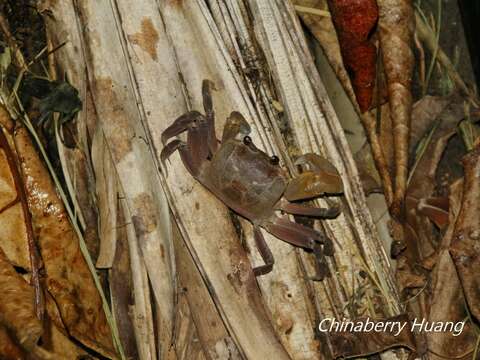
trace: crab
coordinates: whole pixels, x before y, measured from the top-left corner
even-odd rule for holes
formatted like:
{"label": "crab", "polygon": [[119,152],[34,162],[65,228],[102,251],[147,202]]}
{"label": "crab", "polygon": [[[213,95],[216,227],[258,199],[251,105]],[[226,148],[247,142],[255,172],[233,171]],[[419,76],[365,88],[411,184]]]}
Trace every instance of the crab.
{"label": "crab", "polygon": [[[319,218],[335,218],[340,212],[339,207],[323,208],[311,207],[291,201],[309,199],[329,192],[341,192],[341,180],[332,164],[327,163],[332,172],[324,172],[324,176],[338,176],[329,189],[322,189],[320,170],[325,167],[326,160],[314,154],[308,154],[300,157],[295,163],[309,167],[312,171],[308,171],[293,179],[289,179],[286,173],[279,164],[279,159],[276,155],[270,156],[256,147],[249,136],[250,127],[244,117],[234,110],[226,120],[221,141],[216,138],[214,123],[214,114],[211,91],[215,87],[211,81],[204,80],[202,86],[203,103],[205,114],[195,111],[190,111],[176,119],[162,134],[161,140],[164,145],[160,156],[162,164],[177,150],[185,167],[192,176],[232,210],[252,223],[255,243],[265,264],[252,269],[256,276],[267,274],[273,269],[274,258],[260,229],[262,228],[276,237],[291,244],[314,252],[319,264],[324,262],[324,255],[333,256],[333,245],[330,239],[322,233],[304,225],[291,221],[287,214],[299,215]],[[187,141],[175,139],[167,143],[168,140],[187,131]],[[325,275],[325,270],[318,266],[316,280],[321,280]]]}

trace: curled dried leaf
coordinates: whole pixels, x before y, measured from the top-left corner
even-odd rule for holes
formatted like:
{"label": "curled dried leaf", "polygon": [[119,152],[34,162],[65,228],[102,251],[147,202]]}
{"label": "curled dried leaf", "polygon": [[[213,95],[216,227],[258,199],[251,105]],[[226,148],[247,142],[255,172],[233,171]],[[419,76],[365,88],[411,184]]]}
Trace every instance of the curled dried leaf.
{"label": "curled dried leaf", "polygon": [[379,30],[380,40],[389,96],[390,112],[393,124],[395,163],[395,190],[392,211],[395,217],[401,217],[403,203],[407,185],[408,169],[409,130],[411,121],[412,101],[411,84],[413,75],[414,57],[412,49],[415,21],[412,0],[378,0],[379,14]]}
{"label": "curled dried leaf", "polygon": [[0,298],[0,324],[14,336],[16,342],[21,345],[25,350],[32,350],[43,332],[42,325],[36,315],[34,304],[34,292],[32,287],[25,281],[21,275],[17,273],[0,247],[0,287],[2,291]]}
{"label": "curled dried leaf", "polygon": [[376,53],[377,51],[370,38],[377,23],[378,17],[378,9],[376,0],[329,0],[328,2],[332,17],[338,37],[344,65],[350,77],[351,81],[361,113],[366,111],[371,107],[376,74]]}
{"label": "curled dried leaf", "polygon": [[69,334],[90,348],[110,358],[115,356],[110,332],[102,306],[102,302],[79,246],[79,242],[64,207],[46,170],[32,145],[26,129],[20,128],[15,131],[15,143],[21,162],[21,168],[24,176],[28,202],[41,255],[44,263],[46,276],[46,287],[48,291],[54,298],[60,313],[62,323],[54,324],[59,328],[65,327]]}
{"label": "curled dried leaf", "polygon": [[[431,286],[431,299],[434,299],[431,304],[428,310],[428,321],[433,322],[444,322],[448,321],[457,324],[465,321],[467,315],[465,305],[463,301],[459,301],[463,296],[460,281],[454,264],[448,250],[451,243],[456,221],[461,205],[460,203],[462,195],[462,181],[454,183],[450,188],[450,194],[449,225],[442,239],[438,252],[435,253],[435,264],[432,272],[430,276]],[[433,353],[428,356],[434,359],[440,358],[451,359],[462,359],[473,351],[476,338],[476,336],[471,323],[467,322],[462,327],[461,333],[446,331],[448,332],[438,332],[426,333],[428,344],[428,349]],[[458,329],[460,325],[454,325]]]}
{"label": "curled dried leaf", "polygon": [[3,325],[0,324],[0,358],[7,360],[13,360],[22,359],[26,358],[26,353],[14,340]]}
{"label": "curled dried leaf", "polygon": [[461,281],[465,296],[472,315],[478,320],[480,320],[480,282],[477,274],[480,264],[480,250],[478,245],[480,240],[480,145],[465,156],[463,162],[465,172],[462,205],[457,221],[452,242],[450,249],[451,254]]}

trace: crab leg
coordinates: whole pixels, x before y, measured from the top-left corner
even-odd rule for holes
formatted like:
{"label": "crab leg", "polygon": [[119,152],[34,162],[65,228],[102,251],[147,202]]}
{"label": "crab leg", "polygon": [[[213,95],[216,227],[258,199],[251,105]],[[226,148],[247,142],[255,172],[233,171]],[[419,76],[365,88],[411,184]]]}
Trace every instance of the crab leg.
{"label": "crab leg", "polygon": [[254,229],[254,237],[257,247],[262,258],[265,263],[266,264],[252,269],[255,275],[255,276],[264,275],[272,271],[274,263],[274,258],[263,236],[259,227],[255,226]]}
{"label": "crab leg", "polygon": [[262,226],[266,229],[266,230],[275,236],[293,245],[308,249],[314,249],[315,243],[317,242],[324,245],[324,252],[328,255],[333,255],[333,247],[330,239],[323,234],[313,229],[291,221],[285,218],[276,218],[273,222],[269,222]]}
{"label": "crab leg", "polygon": [[203,104],[206,116],[206,121],[208,129],[208,146],[212,154],[216,153],[218,143],[215,132],[215,121],[211,91],[213,89],[215,89],[213,81],[207,80],[203,80],[202,85],[202,90]]}
{"label": "crab leg", "polygon": [[172,141],[165,146],[162,150],[160,157],[161,162],[165,167],[165,161],[177,150],[179,151],[181,159],[184,165],[192,176],[196,177],[199,172],[199,168],[196,164],[200,162],[194,158],[195,154],[189,151],[189,149],[186,143],[182,141],[177,139]]}
{"label": "crab leg", "polygon": [[313,250],[316,260],[316,274],[314,277],[310,277],[309,279],[315,281],[321,281],[329,274],[329,270],[325,257],[325,250],[319,244],[315,244]]}
{"label": "crab leg", "polygon": [[176,136],[190,128],[193,124],[205,118],[200,112],[196,111],[191,111],[187,113],[182,115],[175,120],[173,124],[168,127],[162,134],[161,139],[164,145],[167,141],[167,140],[175,136]]}
{"label": "crab leg", "polygon": [[206,121],[198,122],[195,124],[197,125],[190,128],[187,133],[187,141],[188,151],[190,152],[194,167],[199,168],[204,161],[208,159],[210,152],[208,140],[209,132],[208,125]]}
{"label": "crab leg", "polygon": [[326,208],[322,208],[310,207],[303,205],[299,204],[291,203],[283,199],[276,204],[276,209],[284,211],[290,214],[307,216],[312,217],[326,218],[329,219],[337,217],[341,211],[338,207]]}

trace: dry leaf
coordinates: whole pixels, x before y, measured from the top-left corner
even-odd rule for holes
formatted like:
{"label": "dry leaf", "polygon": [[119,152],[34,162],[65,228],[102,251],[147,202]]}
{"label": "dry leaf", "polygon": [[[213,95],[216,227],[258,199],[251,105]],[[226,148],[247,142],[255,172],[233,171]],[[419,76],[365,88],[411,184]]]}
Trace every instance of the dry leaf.
{"label": "dry leaf", "polygon": [[395,163],[395,184],[394,201],[392,211],[396,217],[401,218],[402,212],[402,206],[407,186],[409,130],[411,120],[412,102],[411,85],[414,62],[414,55],[412,50],[413,36],[415,22],[412,0],[377,0],[378,4],[380,17],[379,22],[379,31],[381,48],[389,95],[390,112],[393,124]]}
{"label": "dry leaf", "polygon": [[461,281],[465,296],[471,313],[478,320],[480,320],[480,284],[478,276],[478,271],[480,264],[480,250],[478,245],[480,240],[480,145],[464,157],[463,162],[465,175],[464,178],[464,188],[462,202],[462,206],[456,224],[450,251]]}
{"label": "dry leaf", "polygon": [[[458,322],[465,321],[467,314],[464,302],[461,300],[463,296],[460,281],[453,262],[448,251],[452,238],[455,226],[455,221],[458,216],[462,194],[462,184],[461,180],[450,187],[450,203],[451,203],[449,215],[450,219],[448,228],[442,239],[441,244],[436,257],[436,263],[431,275],[431,287],[430,294],[431,304],[428,311],[427,320],[431,322]],[[456,335],[451,332],[442,332],[426,333],[429,353],[429,359],[435,360],[446,359],[459,359],[465,357],[473,351],[476,335],[470,323],[467,322],[463,330],[460,334]]]}
{"label": "dry leaf", "polygon": [[9,331],[17,342],[26,350],[30,350],[34,348],[43,331],[41,322],[36,316],[34,304],[34,293],[33,289],[24,279],[21,275],[17,273],[0,247],[0,287],[2,291],[0,298],[0,325]]}
{"label": "dry leaf", "polygon": [[0,324],[0,358],[4,360],[21,360],[26,359],[27,354],[14,340],[4,326]]}
{"label": "dry leaf", "polygon": [[344,65],[350,77],[361,113],[366,111],[371,107],[373,96],[373,92],[376,76],[376,54],[377,50],[370,38],[376,25],[378,18],[378,8],[375,0],[359,0],[355,1],[335,0],[329,0],[329,6],[333,22],[335,26],[339,41]]}
{"label": "dry leaf", "polygon": [[132,318],[133,316],[132,306],[135,302],[134,291],[134,285],[131,267],[132,265],[128,245],[128,236],[126,228],[124,225],[126,220],[119,206],[117,210],[116,220],[120,225],[115,232],[116,238],[116,249],[111,270],[109,273],[109,282],[112,305],[112,310],[114,314],[119,331],[119,335],[123,348],[126,357],[132,359],[140,358],[138,352],[135,337],[135,331]]}
{"label": "dry leaf", "polygon": [[78,240],[62,203],[57,194],[47,171],[41,162],[24,128],[18,128],[15,134],[15,143],[20,160],[22,170],[26,183],[27,196],[35,231],[45,268],[46,278],[46,289],[53,296],[60,312],[63,324],[55,324],[59,328],[65,326],[69,334],[94,350],[110,358],[115,356],[112,343],[112,339],[102,306],[102,302],[96,288],[91,274],[80,250]]}
{"label": "dry leaf", "polygon": [[[334,71],[348,95],[354,104],[356,104],[356,98],[347,72],[343,64],[339,42],[337,36],[331,17],[327,16],[319,16],[301,12],[299,15],[308,27],[320,44],[328,60]],[[319,9],[328,11],[327,0],[293,0],[294,4],[310,8]]]}

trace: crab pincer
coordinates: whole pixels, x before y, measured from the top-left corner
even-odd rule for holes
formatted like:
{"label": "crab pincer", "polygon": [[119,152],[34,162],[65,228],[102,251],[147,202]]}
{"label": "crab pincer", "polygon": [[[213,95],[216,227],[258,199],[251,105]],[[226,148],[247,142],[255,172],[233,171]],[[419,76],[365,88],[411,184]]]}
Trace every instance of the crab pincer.
{"label": "crab pincer", "polygon": [[[287,214],[324,218],[334,218],[339,214],[339,208],[335,207],[327,209],[313,207],[291,202],[303,199],[310,199],[324,194],[341,193],[343,189],[341,179],[334,166],[324,159],[314,154],[307,154],[297,159],[297,164],[307,168],[297,178],[289,179],[285,171],[281,168],[279,158],[274,155],[270,156],[256,147],[250,137],[250,126],[241,113],[234,111],[226,119],[221,142],[217,140],[214,127],[214,113],[211,92],[214,87],[212,81],[204,80],[202,87],[205,115],[195,111],[191,111],[179,117],[162,133],[162,140],[165,144],[169,139],[187,131],[187,141],[176,139],[166,144],[161,154],[162,163],[178,149],[183,163],[192,176],[231,209],[241,216],[251,221],[254,227],[254,240],[265,264],[253,269],[255,275],[263,275],[273,270],[274,258],[264,239],[261,228],[292,245],[313,251],[318,259],[333,255],[334,249],[331,240],[323,233],[290,220]],[[323,278],[327,272],[323,271],[316,276],[317,280]]]}
{"label": "crab pincer", "polygon": [[324,195],[331,195],[343,193],[343,183],[340,175],[337,169],[325,158],[313,153],[308,153],[301,156],[295,161],[295,165],[299,166],[306,167],[305,171],[291,181],[285,193],[285,197],[290,201],[303,200]]}

